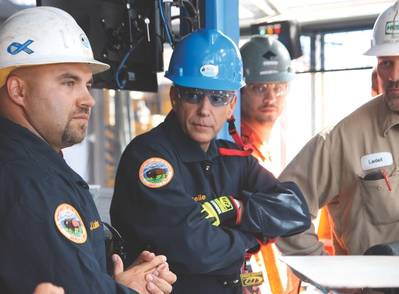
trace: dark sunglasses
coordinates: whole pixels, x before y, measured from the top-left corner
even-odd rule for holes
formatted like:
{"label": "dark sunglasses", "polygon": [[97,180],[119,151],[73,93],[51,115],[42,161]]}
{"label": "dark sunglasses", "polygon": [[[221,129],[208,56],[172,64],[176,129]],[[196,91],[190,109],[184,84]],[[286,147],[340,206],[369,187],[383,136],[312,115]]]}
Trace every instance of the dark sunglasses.
{"label": "dark sunglasses", "polygon": [[235,95],[235,91],[213,90],[207,90],[195,88],[192,88],[176,86],[177,93],[179,98],[188,103],[193,104],[198,104],[204,99],[205,95],[209,100],[212,105],[216,107],[228,105],[227,104],[231,101]]}

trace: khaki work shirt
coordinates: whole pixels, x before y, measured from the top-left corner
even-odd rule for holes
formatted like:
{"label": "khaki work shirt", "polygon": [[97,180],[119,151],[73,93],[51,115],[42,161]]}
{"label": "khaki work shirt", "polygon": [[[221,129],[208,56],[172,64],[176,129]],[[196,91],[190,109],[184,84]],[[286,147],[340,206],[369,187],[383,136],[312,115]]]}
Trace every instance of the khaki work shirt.
{"label": "khaki work shirt", "polygon": [[[340,255],[348,254],[352,255],[363,254],[365,250],[376,244],[390,242],[399,240],[399,168],[398,164],[399,150],[399,115],[389,110],[383,100],[383,96],[378,96],[352,113],[331,129],[320,133],[310,140],[301,151],[286,168],[278,178],[282,181],[293,181],[298,184],[308,202],[311,215],[314,220],[320,208],[327,205],[332,221],[333,240],[336,253]],[[281,239],[277,244],[284,255],[313,255],[324,254],[323,245],[318,239],[313,226],[307,231],[295,236]],[[392,154],[393,164],[372,169],[365,168],[365,161],[369,160],[370,166],[386,163],[387,159],[381,160],[375,153],[385,152]],[[368,180],[366,175],[381,169],[385,170],[389,184],[383,178]],[[363,166],[360,160],[363,156]],[[390,184],[391,191],[387,189]]]}

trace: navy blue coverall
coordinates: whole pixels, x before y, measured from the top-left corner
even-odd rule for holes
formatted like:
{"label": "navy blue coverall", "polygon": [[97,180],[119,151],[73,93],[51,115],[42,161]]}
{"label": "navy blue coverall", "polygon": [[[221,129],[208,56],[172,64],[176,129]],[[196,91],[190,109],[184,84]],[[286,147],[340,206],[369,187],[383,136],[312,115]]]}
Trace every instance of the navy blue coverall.
{"label": "navy blue coverall", "polygon": [[0,293],[32,293],[36,285],[41,282],[50,282],[63,287],[68,294],[119,293],[137,293],[117,283],[107,274],[103,227],[86,182],[68,166],[62,157],[47,143],[26,129],[3,118],[0,118]]}
{"label": "navy blue coverall", "polygon": [[[167,256],[171,268],[177,275],[177,281],[173,286],[173,293],[185,294],[224,293],[241,293],[241,286],[233,281],[239,279],[240,269],[247,251],[258,247],[257,238],[261,239],[296,233],[309,227],[310,221],[306,204],[301,193],[295,184],[279,182],[251,156],[220,156],[219,147],[238,149],[233,143],[222,140],[211,141],[208,151],[204,152],[197,143],[185,135],[172,111],[163,123],[146,134],[136,137],[128,146],[124,152],[119,165],[116,180],[114,196],[111,205],[111,222],[120,231],[127,242],[128,253],[135,253],[132,258],[145,248]],[[225,226],[215,227],[202,213],[201,203],[222,196],[231,196],[242,201],[245,208],[240,226]],[[150,167],[149,161],[153,161],[154,165]]]}

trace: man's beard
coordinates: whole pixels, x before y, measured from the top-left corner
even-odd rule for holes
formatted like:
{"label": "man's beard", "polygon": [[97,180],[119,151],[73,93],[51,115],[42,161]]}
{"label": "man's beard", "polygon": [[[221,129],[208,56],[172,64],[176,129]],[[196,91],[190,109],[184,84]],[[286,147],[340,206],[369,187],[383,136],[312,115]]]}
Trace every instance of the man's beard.
{"label": "man's beard", "polygon": [[256,121],[261,124],[267,124],[274,123],[276,119],[274,114],[258,114],[260,115],[256,115],[255,118]]}
{"label": "man's beard", "polygon": [[[384,98],[387,105],[390,110],[395,112],[399,112],[399,81],[393,81],[387,83],[385,89]],[[395,91],[390,91],[391,89]]]}
{"label": "man's beard", "polygon": [[385,98],[385,100],[389,109],[394,112],[399,112],[399,95],[386,95]]}
{"label": "man's beard", "polygon": [[260,124],[271,124],[275,122],[276,120],[276,114],[272,113],[268,114],[262,113],[253,113],[254,111],[250,112],[252,111],[249,109],[244,109],[242,112],[242,116],[244,120],[248,121],[252,121],[256,122]]}
{"label": "man's beard", "polygon": [[62,137],[62,144],[63,148],[72,146],[81,142],[82,142],[86,135],[87,125],[88,124],[82,123],[77,126],[77,127],[73,128],[70,121],[64,130]]}

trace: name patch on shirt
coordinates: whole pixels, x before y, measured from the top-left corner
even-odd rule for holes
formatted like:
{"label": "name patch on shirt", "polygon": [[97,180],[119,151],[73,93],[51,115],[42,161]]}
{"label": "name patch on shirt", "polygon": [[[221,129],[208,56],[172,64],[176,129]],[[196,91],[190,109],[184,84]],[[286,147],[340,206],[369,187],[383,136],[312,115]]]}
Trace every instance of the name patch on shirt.
{"label": "name patch on shirt", "polygon": [[199,194],[197,195],[192,197],[193,200],[197,202],[201,202],[206,200],[207,198],[207,196],[203,194]]}
{"label": "name patch on shirt", "polygon": [[159,188],[164,186],[168,184],[173,178],[174,172],[172,165],[167,161],[161,158],[157,157],[153,157],[146,160],[141,164],[139,171],[139,176],[141,183],[150,188]]}
{"label": "name patch on shirt", "polygon": [[58,206],[55,211],[54,215],[54,219],[56,226],[63,236],[74,243],[81,244],[85,243],[87,239],[87,232],[84,224],[78,212],[74,207],[67,203],[63,203]]}
{"label": "name patch on shirt", "polygon": [[91,221],[90,224],[90,230],[92,231],[99,228],[100,226],[100,224],[98,220],[94,220],[96,221]]}
{"label": "name patch on shirt", "polygon": [[377,168],[388,166],[393,164],[393,158],[391,153],[389,152],[380,152],[378,153],[374,153],[365,155],[361,157],[361,166],[363,170],[364,171]]}

